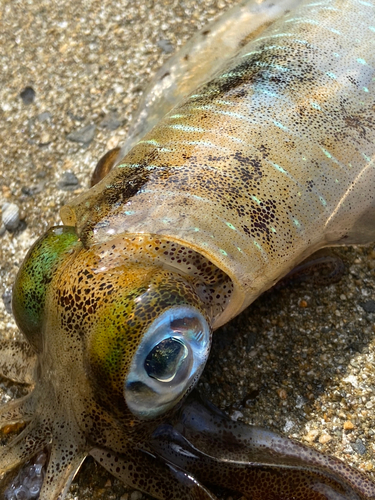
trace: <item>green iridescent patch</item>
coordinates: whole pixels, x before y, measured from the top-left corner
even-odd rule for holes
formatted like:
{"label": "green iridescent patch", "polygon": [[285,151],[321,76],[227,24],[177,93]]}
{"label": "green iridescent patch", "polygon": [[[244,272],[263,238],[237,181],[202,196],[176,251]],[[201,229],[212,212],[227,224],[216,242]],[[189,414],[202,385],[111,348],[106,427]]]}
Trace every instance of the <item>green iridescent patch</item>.
{"label": "green iridescent patch", "polygon": [[41,238],[39,238],[34,244],[28,253],[17,275],[13,290],[13,300],[12,304],[14,316],[19,327],[25,334],[32,345],[39,351],[41,340],[40,336],[43,319],[46,296],[50,283],[61,264],[76,246],[80,244],[74,227],[66,226],[51,227]]}

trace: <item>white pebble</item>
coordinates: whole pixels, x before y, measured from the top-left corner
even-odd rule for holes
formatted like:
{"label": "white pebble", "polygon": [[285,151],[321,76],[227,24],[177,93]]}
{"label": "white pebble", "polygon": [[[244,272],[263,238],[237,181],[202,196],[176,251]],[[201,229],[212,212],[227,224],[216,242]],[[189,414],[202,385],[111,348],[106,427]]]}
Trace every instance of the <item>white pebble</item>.
{"label": "white pebble", "polygon": [[20,212],[19,208],[16,204],[12,203],[5,203],[2,208],[2,221],[8,231],[14,231],[18,227],[20,220]]}

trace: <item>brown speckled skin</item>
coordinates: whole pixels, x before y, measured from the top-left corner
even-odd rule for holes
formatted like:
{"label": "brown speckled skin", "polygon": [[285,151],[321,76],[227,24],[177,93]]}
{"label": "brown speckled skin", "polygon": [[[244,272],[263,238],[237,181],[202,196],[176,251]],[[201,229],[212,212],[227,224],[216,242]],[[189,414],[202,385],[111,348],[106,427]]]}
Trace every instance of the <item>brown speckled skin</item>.
{"label": "brown speckled skin", "polygon": [[325,245],[363,243],[374,240],[375,190],[374,157],[374,14],[370,3],[345,0],[310,5],[306,1],[260,33],[260,37],[240,45],[240,53],[171,112],[133,148],[101,182],[62,210],[63,228],[52,228],[32,249],[20,271],[15,288],[14,312],[18,323],[39,356],[35,390],[23,400],[5,407],[0,414],[2,424],[28,423],[24,431],[0,451],[0,469],[3,473],[30,459],[38,450],[49,448],[50,458],[40,498],[46,500],[62,499],[81,462],[88,454],[125,482],[160,499],[215,499],[202,484],[214,483],[238,491],[252,499],[375,499],[375,485],[342,463],[260,429],[233,423],[204,403],[180,402],[191,387],[174,399],[177,406],[151,421],[137,417],[125,404],[124,385],[133,358],[148,328],[162,313],[175,306],[194,306],[214,329],[229,320],[309,254]]}
{"label": "brown speckled skin", "polygon": [[[49,446],[53,435],[51,456],[40,498],[53,499],[65,488],[83,457],[93,450],[97,453],[107,449],[117,457],[116,462],[125,458],[130,470],[127,482],[157,496],[161,495],[154,481],[156,469],[161,468],[167,484],[160,498],[169,498],[166,492],[174,482],[164,464],[157,464],[137,448],[147,451],[150,432],[169,415],[163,415],[150,423],[133,415],[126,406],[124,395],[124,382],[132,359],[145,331],[154,320],[170,307],[186,305],[195,307],[206,315],[201,302],[189,280],[161,267],[138,263],[129,257],[137,254],[132,246],[139,247],[139,241],[125,238],[85,249],[70,227],[52,228],[34,245],[20,270],[15,287],[14,311],[19,325],[28,325],[33,317],[32,327],[23,329],[37,351],[39,364],[36,390],[23,401],[17,402],[1,415],[3,422],[13,423],[29,420],[29,425],[1,456],[3,470],[8,470],[31,457],[39,450]],[[142,477],[148,477],[147,467],[155,469],[146,486]],[[143,471],[131,477],[138,461]],[[175,490],[183,494],[184,488],[175,480]],[[34,340],[38,328],[41,343]],[[26,308],[31,301],[36,307]],[[24,435],[28,436],[27,443],[23,443]],[[27,411],[31,399],[33,408]],[[175,405],[184,394],[180,393]],[[52,419],[50,410],[52,406],[54,414]]]}
{"label": "brown speckled skin", "polygon": [[[207,84],[200,87],[182,104],[173,109],[120,163],[102,182],[61,211],[64,224],[75,225],[85,245],[105,241],[122,232],[162,235],[199,251],[227,273],[234,283],[234,298],[215,323],[216,328],[241,311],[307,255],[324,246],[336,244],[365,243],[374,240],[373,222],[375,182],[372,165],[374,150],[374,128],[373,31],[369,28],[373,19],[372,7],[359,10],[356,2],[330,2],[315,7],[301,6],[267,28],[259,39],[250,42]],[[349,48],[342,48],[343,40],[355,39]],[[356,202],[360,192],[361,203]]]}

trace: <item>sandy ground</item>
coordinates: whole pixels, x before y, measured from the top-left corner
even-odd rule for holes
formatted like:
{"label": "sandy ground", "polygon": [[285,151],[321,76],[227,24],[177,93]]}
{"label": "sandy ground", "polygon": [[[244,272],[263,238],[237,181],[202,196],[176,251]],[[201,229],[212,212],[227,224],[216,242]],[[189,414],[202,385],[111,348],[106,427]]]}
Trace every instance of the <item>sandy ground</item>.
{"label": "sandy ground", "polygon": [[[0,209],[5,202],[18,204],[23,222],[17,232],[6,231],[0,238],[0,332],[4,337],[13,338],[19,335],[9,310],[9,291],[20,263],[31,243],[51,225],[59,223],[58,209],[76,194],[87,188],[89,177],[98,159],[109,149],[122,143],[142,91],[156,70],[190,35],[232,2],[228,1],[148,1],[140,3],[123,1],[65,0],[61,2],[2,0],[0,4],[0,46],[1,60],[0,83]],[[375,374],[374,369],[375,249],[339,249],[347,270],[339,283],[323,286],[303,283],[268,293],[240,316],[216,334],[211,358],[199,385],[200,391],[235,418],[272,428],[336,456],[371,474],[374,466]],[[71,487],[68,499],[140,499],[143,495],[128,490],[88,460]],[[92,138],[85,143],[73,142],[67,136],[87,126]],[[2,402],[20,393],[19,388],[2,380]],[[19,94],[29,85],[35,92],[34,102],[26,104]]]}

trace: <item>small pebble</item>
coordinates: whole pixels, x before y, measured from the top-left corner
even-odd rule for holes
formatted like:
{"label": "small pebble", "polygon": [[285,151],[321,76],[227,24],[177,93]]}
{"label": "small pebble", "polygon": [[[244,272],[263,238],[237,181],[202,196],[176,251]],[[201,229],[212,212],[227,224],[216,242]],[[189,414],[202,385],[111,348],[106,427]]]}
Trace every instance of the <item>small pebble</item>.
{"label": "small pebble", "polygon": [[135,492],[132,492],[130,496],[130,500],[141,500],[142,498],[142,493],[138,491],[133,491]]}
{"label": "small pebble", "polygon": [[299,304],[299,307],[304,308],[306,308],[308,305],[306,301],[305,300],[301,300]]}
{"label": "small pebble", "polygon": [[358,304],[368,313],[374,313],[375,311],[375,301],[370,299],[365,302],[362,302]]}
{"label": "small pebble", "polygon": [[236,421],[244,416],[242,412],[236,410],[236,411],[233,412],[231,416],[231,420]]}
{"label": "small pebble", "polygon": [[357,439],[355,443],[351,443],[351,447],[352,447],[354,451],[361,455],[364,455],[366,452],[367,451],[365,446],[361,440],[359,439]]}
{"label": "small pebble", "polygon": [[79,183],[78,179],[75,174],[71,171],[65,171],[61,176],[60,180],[57,184],[58,189],[65,191],[73,191],[79,188]]}
{"label": "small pebble", "polygon": [[332,440],[332,436],[326,433],[323,433],[319,438],[319,442],[322,444],[326,444]]}
{"label": "small pebble", "polygon": [[113,136],[107,141],[106,146],[106,150],[110,150],[115,148],[120,145],[121,138],[117,136]]}
{"label": "small pebble", "polygon": [[2,296],[3,301],[5,309],[6,310],[8,314],[12,314],[12,287],[7,287],[3,293]]}
{"label": "small pebble", "polygon": [[117,83],[113,84],[113,89],[116,94],[122,94],[124,93],[124,89],[123,85],[121,85]]}
{"label": "small pebble", "polygon": [[287,399],[287,391],[285,389],[281,388],[278,388],[280,389],[276,389],[278,390],[276,391],[280,399],[285,400]]}
{"label": "small pebble", "polygon": [[26,86],[22,92],[21,90],[20,96],[24,104],[28,105],[34,102],[35,98],[35,92],[33,88],[29,86]]}
{"label": "small pebble", "polygon": [[8,186],[3,185],[1,189],[2,189],[2,193],[5,198],[10,198],[11,196],[11,191]]}
{"label": "small pebble", "polygon": [[283,428],[283,429],[285,433],[289,433],[291,430],[295,425],[295,424],[292,420],[288,419],[287,419]]}
{"label": "small pebble", "polygon": [[95,135],[96,127],[96,126],[92,124],[84,127],[78,130],[74,131],[73,131],[67,135],[67,140],[74,142],[85,144],[89,144],[93,139]]}
{"label": "small pebble", "polygon": [[28,196],[32,196],[41,192],[42,192],[45,187],[45,183],[44,181],[40,181],[40,182],[36,184],[33,186],[22,186],[21,191],[24,195]]}
{"label": "small pebble", "polygon": [[18,228],[20,221],[20,212],[19,208],[16,204],[12,203],[5,203],[2,207],[2,221],[5,227],[9,231],[14,231]]}
{"label": "small pebble", "polygon": [[123,123],[119,118],[118,114],[115,112],[111,112],[106,115],[102,120],[99,125],[100,128],[110,130],[115,130],[122,126],[124,124]]}
{"label": "small pebble", "polygon": [[163,51],[163,52],[168,53],[168,54],[173,52],[174,51],[174,47],[170,41],[166,39],[162,39],[158,41],[157,44]]}
{"label": "small pebble", "polygon": [[49,121],[52,117],[51,113],[47,111],[40,113],[37,117],[38,121],[42,123],[46,121]]}
{"label": "small pebble", "polygon": [[305,440],[311,443],[312,442],[314,442],[318,437],[320,433],[321,432],[317,429],[312,429],[314,430],[310,430],[304,437]]}
{"label": "small pebble", "polygon": [[45,132],[41,135],[39,144],[42,146],[45,145],[49,144],[51,142],[51,138],[50,134],[49,134]]}
{"label": "small pebble", "polygon": [[354,429],[354,424],[349,420],[347,421],[345,421],[343,425],[344,430],[350,430]]}

